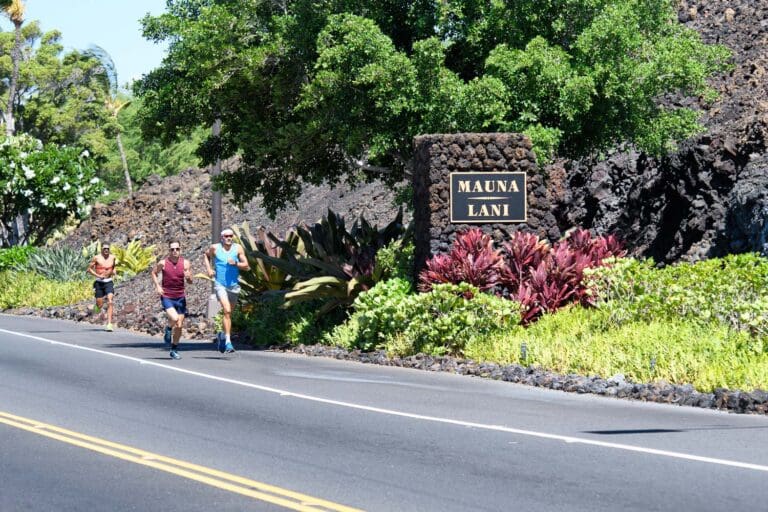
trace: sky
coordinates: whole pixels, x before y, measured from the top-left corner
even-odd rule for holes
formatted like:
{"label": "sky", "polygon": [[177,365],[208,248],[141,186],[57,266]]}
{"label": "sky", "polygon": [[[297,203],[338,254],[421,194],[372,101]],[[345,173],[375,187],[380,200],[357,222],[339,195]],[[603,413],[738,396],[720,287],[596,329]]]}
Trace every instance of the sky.
{"label": "sky", "polygon": [[[157,45],[142,38],[139,20],[146,14],[158,15],[165,12],[166,0],[24,0],[26,7],[25,17],[26,21],[39,20],[42,32],[58,29],[62,34],[62,42],[65,52],[73,49],[84,50],[93,45],[98,45],[108,52],[115,64],[121,89],[126,83],[139,78],[144,74],[159,66],[165,52],[165,45]],[[12,30],[12,24],[4,17],[0,26],[5,31]]]}

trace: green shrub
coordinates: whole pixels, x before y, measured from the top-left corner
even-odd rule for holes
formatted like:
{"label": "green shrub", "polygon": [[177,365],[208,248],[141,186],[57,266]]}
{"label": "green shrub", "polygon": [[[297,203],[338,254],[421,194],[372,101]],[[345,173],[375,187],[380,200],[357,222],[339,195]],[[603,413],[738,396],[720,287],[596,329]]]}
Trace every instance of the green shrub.
{"label": "green shrub", "polygon": [[660,269],[655,268],[652,260],[619,259],[614,265],[589,271],[590,286],[600,299],[598,306],[608,312],[614,325],[635,321],[685,318],[690,321],[705,325],[713,321],[761,337],[768,335],[768,294],[765,287],[768,282],[768,259],[755,254],[741,254],[712,259],[695,263],[681,263]]}
{"label": "green shrub", "polygon": [[77,303],[92,296],[92,285],[90,281],[83,280],[63,282],[49,279],[34,273],[28,272],[2,271],[0,275],[0,309],[27,307],[39,308]]}
{"label": "green shrub", "polygon": [[376,260],[382,270],[382,275],[384,279],[401,278],[413,283],[414,273],[414,245],[412,241],[408,241],[404,239],[399,239],[391,242],[377,251],[376,256]]}
{"label": "green shrub", "polygon": [[156,247],[152,245],[146,247],[142,247],[142,243],[137,240],[133,240],[125,247],[111,245],[111,251],[116,259],[116,265],[115,269],[118,276],[123,279],[129,278],[148,269],[155,263],[156,259],[155,253]]}
{"label": "green shrub", "polygon": [[518,323],[520,319],[515,303],[480,292],[469,284],[447,284],[435,285],[429,293],[413,294],[410,282],[400,277],[380,283],[367,292],[360,295],[353,305],[354,313],[344,326],[336,328],[325,340],[330,343],[368,351],[382,347],[398,355],[409,355],[420,352],[435,354],[461,354],[467,341],[478,336],[485,336]]}
{"label": "green shrub", "polygon": [[84,219],[90,214],[93,202],[106,191],[96,172],[99,164],[84,151],[73,146],[59,146],[50,143],[46,144],[26,134],[6,137],[0,143],[0,221],[6,229],[0,230],[0,239],[3,233],[13,232],[12,225],[17,216],[29,214],[28,222],[18,243],[35,242],[39,244],[70,219]]}
{"label": "green shrub", "polygon": [[359,295],[353,304],[353,313],[350,327],[356,327],[355,331],[348,334],[345,339],[337,339],[333,344],[370,351],[382,345],[390,334],[399,327],[404,327],[408,319],[408,312],[406,306],[409,302],[408,298],[412,291],[412,285],[407,279],[399,278],[394,278],[379,283],[366,292]]}
{"label": "green shrub", "polygon": [[33,272],[52,280],[61,282],[76,281],[81,281],[87,278],[86,270],[90,260],[80,252],[65,245],[41,249],[30,254],[26,262],[13,268],[22,272]]}
{"label": "green shrub", "polygon": [[15,246],[8,248],[0,249],[0,272],[25,264],[31,254],[35,253],[37,249],[33,246],[28,245],[24,246]]}
{"label": "green shrub", "polygon": [[314,344],[343,320],[343,312],[337,311],[324,314],[319,317],[318,312],[323,303],[318,301],[303,303],[290,308],[284,308],[280,296],[268,295],[261,301],[255,301],[235,310],[233,314],[233,330],[243,332],[248,336],[254,346],[261,347],[286,344],[296,345],[301,344]]}
{"label": "green shrub", "polygon": [[621,373],[634,382],[647,382],[661,380],[677,384],[691,383],[699,391],[711,391],[718,387],[749,390],[756,388],[768,389],[768,356],[762,341],[714,322],[704,323],[684,318],[663,318],[647,321],[628,321],[616,326],[610,316],[610,311],[570,307],[553,314],[545,315],[536,323],[525,329],[519,326],[484,338],[474,337],[465,348],[465,355],[473,359],[508,364],[534,365],[565,374],[598,375],[605,378]]}
{"label": "green shrub", "polygon": [[81,251],[82,255],[90,261],[94,256],[101,253],[101,248],[102,244],[100,240],[96,240],[82,247]]}

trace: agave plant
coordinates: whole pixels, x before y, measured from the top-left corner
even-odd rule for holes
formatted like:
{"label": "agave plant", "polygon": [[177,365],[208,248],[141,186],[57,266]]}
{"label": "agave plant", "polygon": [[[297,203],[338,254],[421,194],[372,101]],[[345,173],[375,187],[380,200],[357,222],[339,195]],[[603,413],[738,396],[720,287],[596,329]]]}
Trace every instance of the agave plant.
{"label": "agave plant", "polygon": [[244,302],[252,302],[265,292],[275,293],[290,289],[295,281],[294,277],[287,271],[288,265],[276,265],[273,260],[281,260],[287,263],[290,253],[284,246],[291,247],[297,250],[301,241],[295,229],[291,228],[287,230],[282,240],[277,239],[262,226],[256,228],[255,235],[251,233],[248,222],[244,222],[239,226],[233,226],[238,242],[243,248],[251,270],[240,274],[240,282],[242,286]]}
{"label": "agave plant", "polygon": [[28,272],[34,272],[49,279],[61,282],[78,281],[86,279],[86,270],[90,259],[82,254],[82,252],[65,245],[41,249],[29,255],[27,261],[14,267],[17,271]]}
{"label": "agave plant", "polygon": [[329,209],[327,216],[310,228],[299,228],[298,232],[304,244],[305,256],[297,258],[297,262],[314,270],[315,275],[298,281],[292,291],[285,295],[286,307],[310,300],[322,299],[326,302],[319,312],[325,312],[339,306],[351,304],[361,292],[369,289],[382,278],[382,267],[376,264],[376,252],[391,242],[404,236],[406,230],[402,223],[402,208],[398,212],[396,218],[381,230],[367,222],[363,216],[358,218],[350,231],[346,231],[343,218]]}
{"label": "agave plant", "polygon": [[329,209],[327,216],[312,226],[298,225],[295,231],[298,240],[281,240],[270,233],[266,233],[267,238],[284,251],[277,258],[264,250],[253,250],[254,256],[265,263],[277,267],[294,280],[293,288],[284,294],[287,307],[306,301],[325,300],[321,313],[342,305],[351,304],[360,292],[368,289],[381,279],[382,270],[375,260],[376,251],[403,236],[406,230],[402,224],[402,209],[394,220],[381,230],[371,225],[361,216],[349,231],[345,227],[344,219]]}

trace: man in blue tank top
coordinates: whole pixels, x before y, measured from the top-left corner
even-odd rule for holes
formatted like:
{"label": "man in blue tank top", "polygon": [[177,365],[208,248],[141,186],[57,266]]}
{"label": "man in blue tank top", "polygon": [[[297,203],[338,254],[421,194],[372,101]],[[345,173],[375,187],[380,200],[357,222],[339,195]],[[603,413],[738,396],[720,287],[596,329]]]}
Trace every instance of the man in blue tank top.
{"label": "man in blue tank top", "polygon": [[204,253],[204,263],[209,277],[214,278],[214,290],[223,312],[223,325],[224,333],[217,333],[218,348],[220,352],[231,353],[235,351],[231,341],[231,316],[232,310],[236,304],[240,288],[238,279],[240,270],[246,270],[250,268],[243,249],[239,244],[233,243],[234,232],[230,229],[224,229],[221,233],[221,243],[211,245]]}

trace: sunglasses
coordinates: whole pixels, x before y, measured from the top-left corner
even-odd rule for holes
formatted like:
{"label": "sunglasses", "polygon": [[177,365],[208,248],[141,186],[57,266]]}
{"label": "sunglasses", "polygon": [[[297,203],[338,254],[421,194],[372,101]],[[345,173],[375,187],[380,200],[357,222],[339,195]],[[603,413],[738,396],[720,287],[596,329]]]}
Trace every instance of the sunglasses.
{"label": "sunglasses", "polygon": [[171,251],[175,252],[180,251],[180,248],[172,248],[174,247],[170,248],[170,252]]}
{"label": "sunglasses", "polygon": [[104,247],[103,249],[102,247],[102,252],[106,251],[106,252],[110,251],[110,248],[108,247]]}

